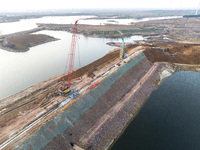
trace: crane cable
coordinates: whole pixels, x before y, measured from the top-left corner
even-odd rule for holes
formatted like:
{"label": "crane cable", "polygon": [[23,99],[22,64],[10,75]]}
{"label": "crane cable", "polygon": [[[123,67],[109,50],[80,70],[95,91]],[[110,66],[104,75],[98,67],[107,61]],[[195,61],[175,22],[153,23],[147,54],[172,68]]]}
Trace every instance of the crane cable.
{"label": "crane cable", "polygon": [[80,39],[80,35],[78,35],[77,42],[77,46],[78,58],[79,64],[78,68],[81,68],[81,62],[80,55],[79,42],[78,40]]}
{"label": "crane cable", "polygon": [[66,71],[67,73],[69,61],[69,56],[70,54],[68,52],[67,56],[68,55],[67,57],[66,64],[64,67],[64,74],[65,76]]}

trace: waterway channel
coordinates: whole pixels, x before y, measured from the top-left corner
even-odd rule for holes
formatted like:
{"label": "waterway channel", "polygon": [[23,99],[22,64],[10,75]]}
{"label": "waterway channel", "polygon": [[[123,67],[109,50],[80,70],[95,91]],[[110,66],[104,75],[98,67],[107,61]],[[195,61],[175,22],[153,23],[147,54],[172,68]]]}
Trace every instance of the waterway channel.
{"label": "waterway channel", "polygon": [[153,93],[147,101],[141,110],[135,118],[129,125],[125,131],[111,149],[114,150],[200,150],[200,141],[199,143],[200,135],[199,129],[200,127],[200,91],[199,93],[200,85],[200,73],[187,71],[180,71],[171,76],[163,81],[163,83],[159,86],[158,90]]}

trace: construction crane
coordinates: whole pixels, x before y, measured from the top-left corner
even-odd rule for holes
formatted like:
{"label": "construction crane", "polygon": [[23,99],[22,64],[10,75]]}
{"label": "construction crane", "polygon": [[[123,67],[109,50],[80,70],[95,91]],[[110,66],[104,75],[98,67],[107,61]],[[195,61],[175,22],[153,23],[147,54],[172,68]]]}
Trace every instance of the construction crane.
{"label": "construction crane", "polygon": [[[78,19],[75,23],[72,37],[71,46],[70,54],[69,65],[68,76],[67,83],[62,84],[60,87],[59,94],[65,96],[71,92],[71,94],[74,98],[78,95],[76,87],[76,84],[75,86],[75,90],[73,91],[71,87],[71,83],[73,70],[74,65],[75,53],[76,49],[77,33],[77,27]],[[64,81],[64,78],[63,79]]]}
{"label": "construction crane", "polygon": [[122,58],[126,58],[127,56],[124,49],[124,37],[122,37],[122,48],[123,54]]}
{"label": "construction crane", "polygon": [[74,63],[75,53],[76,47],[77,33],[77,27],[78,19],[75,23],[72,37],[71,46],[70,56],[69,65],[68,80],[68,89],[71,85],[71,82],[73,69]]}
{"label": "construction crane", "polygon": [[123,34],[120,30],[116,30],[122,35],[122,52],[123,52],[121,57],[121,53],[120,52],[120,57],[123,58],[127,57],[127,56],[124,49],[124,38]]}

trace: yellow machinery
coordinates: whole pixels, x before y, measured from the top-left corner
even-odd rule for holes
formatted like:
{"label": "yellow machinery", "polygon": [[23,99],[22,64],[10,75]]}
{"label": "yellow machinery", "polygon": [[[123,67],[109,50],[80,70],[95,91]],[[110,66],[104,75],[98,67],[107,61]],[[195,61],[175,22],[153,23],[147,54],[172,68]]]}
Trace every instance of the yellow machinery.
{"label": "yellow machinery", "polygon": [[63,92],[64,96],[65,95],[71,92],[71,88],[69,88],[65,90]]}

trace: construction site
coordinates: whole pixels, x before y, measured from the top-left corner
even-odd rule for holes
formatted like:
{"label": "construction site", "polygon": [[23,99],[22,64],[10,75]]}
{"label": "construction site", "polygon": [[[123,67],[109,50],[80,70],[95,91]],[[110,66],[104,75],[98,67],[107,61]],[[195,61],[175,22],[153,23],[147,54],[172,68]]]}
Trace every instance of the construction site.
{"label": "construction site", "polygon": [[[70,54],[69,68],[68,72],[56,76],[35,85],[10,97],[0,100],[0,149],[32,150],[43,149],[48,150],[77,149],[92,149],[108,149],[111,145],[123,132],[127,126],[134,118],[148,99],[152,92],[156,90],[163,79],[178,71],[185,70],[200,72],[200,45],[199,41],[200,33],[198,33],[200,20],[197,18],[179,18],[181,19],[158,20],[136,23],[132,25],[108,25],[102,26],[80,25],[76,23],[72,25],[39,24],[38,27],[47,30],[64,30],[73,33],[72,38],[72,44]],[[110,43],[118,47],[99,59],[83,67],[76,70],[73,69],[74,58],[76,47],[76,42],[77,34],[84,34],[85,36],[102,37],[118,37],[122,38],[122,43]],[[123,38],[132,35],[142,35],[146,40],[129,43],[124,42]]]}

